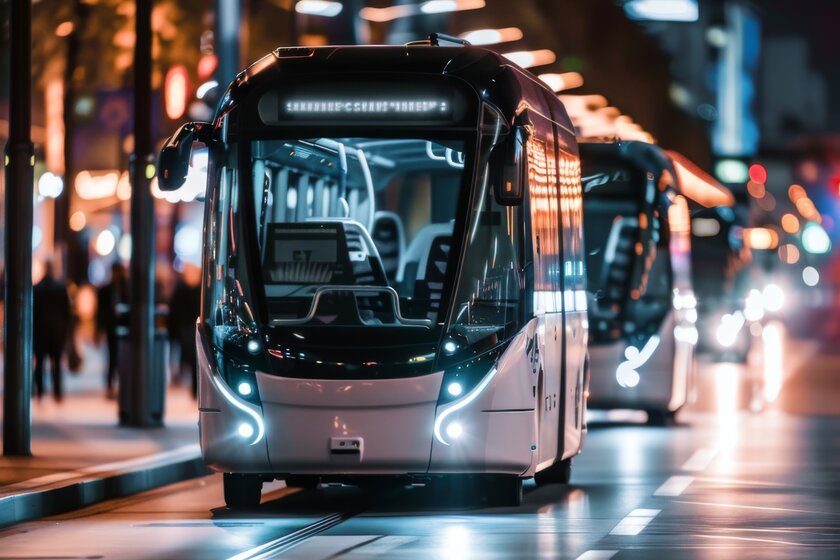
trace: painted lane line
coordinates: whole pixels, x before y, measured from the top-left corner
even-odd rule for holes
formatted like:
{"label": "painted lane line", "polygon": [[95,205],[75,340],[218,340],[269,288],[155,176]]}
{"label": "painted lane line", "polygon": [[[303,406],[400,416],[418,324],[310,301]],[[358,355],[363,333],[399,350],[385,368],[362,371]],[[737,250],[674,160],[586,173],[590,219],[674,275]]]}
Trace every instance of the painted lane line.
{"label": "painted lane line", "polygon": [[352,555],[375,556],[380,556],[391,551],[396,548],[419,540],[419,537],[409,536],[383,536],[354,550]]}
{"label": "painted lane line", "polygon": [[591,550],[585,552],[579,556],[576,560],[607,560],[611,559],[614,555],[618,553],[618,550]]}
{"label": "painted lane line", "polygon": [[[737,479],[713,477],[697,477],[698,481],[706,482],[729,485],[737,485],[752,486],[765,487],[786,488],[793,486],[789,484],[761,481],[753,481]],[[800,485],[797,485],[798,488],[804,488]],[[815,489],[819,487],[808,487]]]}
{"label": "painted lane line", "polygon": [[790,546],[809,546],[808,544],[774,539],[764,539],[732,536],[716,535],[709,535],[697,534],[696,537],[711,539],[723,539],[762,543],[775,544]]}
{"label": "painted lane line", "polygon": [[682,465],[682,470],[696,472],[705,470],[717,456],[718,452],[718,448],[700,448]]}
{"label": "painted lane line", "polygon": [[228,560],[262,560],[275,557],[302,543],[311,537],[323,532],[344,521],[353,514],[333,513],[297,530],[264,543],[229,558]]}
{"label": "painted lane line", "polygon": [[775,507],[742,505],[734,504],[708,502],[686,501],[675,501],[678,503],[707,506],[719,508],[728,508],[745,509],[769,511],[814,514],[834,516],[840,516],[840,514],[831,512],[808,510]]}
{"label": "painted lane line", "polygon": [[645,528],[662,510],[657,509],[635,509],[624,518],[610,531],[610,535],[625,536],[638,536]]}
{"label": "painted lane line", "polygon": [[695,478],[690,476],[673,476],[666,480],[654,493],[655,496],[666,496],[670,497],[679,496],[694,482]]}

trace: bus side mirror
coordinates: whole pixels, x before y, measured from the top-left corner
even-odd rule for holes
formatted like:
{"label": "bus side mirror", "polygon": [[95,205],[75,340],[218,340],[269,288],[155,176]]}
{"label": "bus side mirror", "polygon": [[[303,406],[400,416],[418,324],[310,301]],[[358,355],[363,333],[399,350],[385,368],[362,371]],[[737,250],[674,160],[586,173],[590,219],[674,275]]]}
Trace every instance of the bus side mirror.
{"label": "bus side mirror", "polygon": [[163,191],[175,191],[185,183],[188,171],[193,142],[197,141],[209,143],[211,124],[201,122],[191,122],[181,126],[175,134],[168,138],[161,150],[158,162],[158,186]]}
{"label": "bus side mirror", "polygon": [[503,206],[520,206],[523,201],[525,181],[525,147],[527,142],[528,132],[524,126],[516,125],[506,142],[502,147],[504,151],[504,160],[502,164],[501,176],[495,184],[494,193],[497,203]]}

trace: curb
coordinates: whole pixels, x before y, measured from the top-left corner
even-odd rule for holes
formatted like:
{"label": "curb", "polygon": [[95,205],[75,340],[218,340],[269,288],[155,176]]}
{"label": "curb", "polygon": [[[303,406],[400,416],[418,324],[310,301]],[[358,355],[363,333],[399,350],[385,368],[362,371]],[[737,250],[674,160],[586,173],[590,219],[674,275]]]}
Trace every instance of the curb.
{"label": "curb", "polygon": [[[0,497],[0,528],[5,528],[15,524],[43,517],[67,513],[108,500],[124,497],[206,475],[211,472],[204,464],[197,445],[192,445],[177,450],[147,457],[83,469],[69,473],[59,473],[42,477],[45,483],[30,490],[14,491],[15,486],[24,487],[38,485],[39,478],[9,486],[13,492]],[[71,479],[49,484],[47,480],[57,478]]]}

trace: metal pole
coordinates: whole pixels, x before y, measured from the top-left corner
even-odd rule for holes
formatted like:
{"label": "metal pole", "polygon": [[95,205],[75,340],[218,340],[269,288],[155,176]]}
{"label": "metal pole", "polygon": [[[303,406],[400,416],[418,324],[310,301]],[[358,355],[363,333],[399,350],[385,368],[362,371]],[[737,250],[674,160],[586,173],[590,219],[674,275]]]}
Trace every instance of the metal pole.
{"label": "metal pole", "polygon": [[151,16],[152,0],[136,0],[136,40],[134,60],[134,152],[131,157],[130,172],[132,181],[131,220],[132,250],[130,266],[130,283],[132,371],[130,386],[119,389],[131,391],[129,417],[120,419],[125,424],[138,427],[156,425],[148,413],[151,396],[147,390],[152,377],[154,342],[154,221],[153,202],[150,189],[150,181],[154,174],[154,157],[151,153],[152,148],[151,129],[151,75],[152,71],[151,48],[152,43]]}
{"label": "metal pole", "polygon": [[242,16],[242,0],[215,0],[215,51],[218,62],[216,73],[216,79],[221,86],[223,92],[226,88],[227,84],[231,82],[240,69],[240,28]]}
{"label": "metal pole", "polygon": [[9,14],[10,52],[10,72],[9,137],[5,154],[6,201],[5,210],[6,230],[5,243],[6,265],[5,271],[4,370],[3,451],[6,456],[31,456],[32,331],[32,277],[33,177],[34,151],[30,136],[31,114],[30,82],[31,62],[31,5],[29,0],[11,0]]}

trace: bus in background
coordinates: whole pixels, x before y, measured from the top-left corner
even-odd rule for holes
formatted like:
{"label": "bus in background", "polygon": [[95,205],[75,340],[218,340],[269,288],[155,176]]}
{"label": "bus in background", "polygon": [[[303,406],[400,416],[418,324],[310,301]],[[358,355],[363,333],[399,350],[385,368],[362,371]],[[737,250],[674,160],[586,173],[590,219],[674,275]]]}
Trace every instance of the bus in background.
{"label": "bus in background", "polygon": [[264,480],[283,479],[290,486],[314,487],[321,483],[411,482],[474,489],[493,503],[520,503],[523,479],[536,476],[537,482],[568,482],[572,458],[581,451],[584,433],[587,329],[579,155],[575,137],[562,103],[541,82],[497,54],[433,35],[428,42],[403,46],[279,48],[240,74],[229,88],[212,123],[188,123],[167,141],[160,155],[159,188],[177,190],[188,173],[191,148],[198,141],[209,149],[201,315],[198,322],[200,437],[204,462],[224,475],[225,502],[231,507],[257,505]]}
{"label": "bus in background", "polygon": [[590,332],[590,408],[625,408],[646,410],[651,424],[667,424],[687,401],[694,376],[694,348],[697,340],[695,298],[691,283],[690,241],[688,204],[677,179],[677,173],[669,156],[656,146],[638,141],[580,142],[584,195],[584,223],[588,284],[593,295],[588,308]]}

